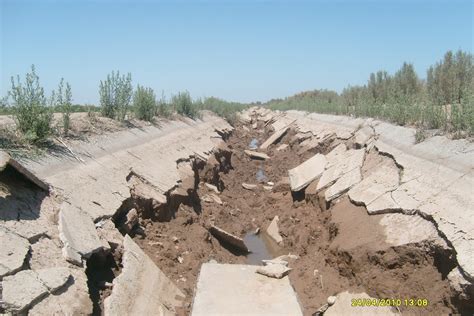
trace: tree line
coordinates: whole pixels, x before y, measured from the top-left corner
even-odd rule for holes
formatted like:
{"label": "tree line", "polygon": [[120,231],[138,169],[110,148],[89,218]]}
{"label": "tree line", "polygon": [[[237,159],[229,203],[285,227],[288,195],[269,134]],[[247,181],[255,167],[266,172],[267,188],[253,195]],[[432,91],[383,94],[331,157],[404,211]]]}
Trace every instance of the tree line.
{"label": "tree line", "polygon": [[402,125],[411,125],[423,129],[441,129],[448,132],[474,134],[474,76],[473,55],[459,50],[455,53],[448,51],[442,60],[428,68],[424,81],[417,75],[412,64],[406,62],[392,75],[382,70],[375,73],[371,73],[365,85],[347,87],[339,95],[336,91],[324,90],[317,90],[300,93],[291,97],[268,101],[266,105],[275,109],[299,109],[313,112],[378,118]]}

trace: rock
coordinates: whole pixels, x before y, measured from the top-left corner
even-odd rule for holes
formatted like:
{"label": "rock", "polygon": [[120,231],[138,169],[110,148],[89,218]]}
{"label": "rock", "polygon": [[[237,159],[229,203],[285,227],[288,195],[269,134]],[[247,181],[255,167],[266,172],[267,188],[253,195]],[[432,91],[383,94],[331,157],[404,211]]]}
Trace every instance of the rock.
{"label": "rock", "polygon": [[297,167],[289,170],[289,175],[291,190],[294,191],[300,191],[308,185],[314,180],[321,176],[325,169],[326,164],[326,160],[325,156],[320,154],[316,154],[311,158],[307,160]]}
{"label": "rock", "polygon": [[277,131],[268,138],[259,148],[265,150],[266,149],[271,145],[275,143],[289,130],[289,126],[287,126]]}
{"label": "rock", "polygon": [[37,270],[35,271],[39,280],[45,285],[50,292],[53,292],[62,287],[68,281],[71,276],[69,269],[65,267],[55,267],[53,268],[49,268]]}
{"label": "rock", "polygon": [[274,186],[274,182],[269,182],[271,181],[267,182],[267,185],[272,186]]}
{"label": "rock", "polygon": [[351,306],[352,299],[374,299],[365,293],[350,293],[346,291],[338,294],[335,303],[331,306],[325,311],[324,316],[332,316],[349,315],[353,315],[355,310],[357,311],[357,315],[366,316],[380,316],[399,315],[398,312],[393,311],[391,307],[385,306],[359,306],[355,307]]}
{"label": "rock", "polygon": [[0,227],[0,279],[7,275],[13,274],[21,269],[24,263],[26,257],[30,249],[30,245],[27,239],[21,237],[5,228],[1,226]]}
{"label": "rock", "polygon": [[217,194],[220,194],[220,192],[216,186],[208,183],[205,183],[205,186],[209,189],[213,191]]}
{"label": "rock", "polygon": [[295,255],[292,255],[291,253],[287,255],[282,255],[274,259],[275,260],[279,260],[288,262],[292,260],[296,260],[299,259],[299,256]]}
{"label": "rock", "polygon": [[281,315],[302,316],[303,314],[298,302],[297,296],[291,285],[288,277],[280,279],[270,278],[254,272],[260,267],[252,265],[226,264],[204,263],[201,267],[197,283],[194,300],[192,306],[191,316],[226,315],[247,315],[270,316]]}
{"label": "rock", "polygon": [[240,238],[234,235],[229,233],[222,229],[218,227],[213,225],[209,230],[212,235],[220,241],[228,244],[246,253],[250,252],[249,251],[242,238]]}
{"label": "rock", "polygon": [[48,288],[38,279],[38,275],[32,270],[23,270],[12,276],[8,276],[3,279],[2,284],[3,291],[2,292],[2,299],[4,303],[6,311],[15,314],[20,314],[37,301],[48,294]]}
{"label": "rock", "polygon": [[66,202],[62,204],[59,216],[59,236],[63,244],[63,254],[67,261],[78,265],[82,265],[82,258],[89,258],[93,253],[107,249],[110,249],[108,244],[99,238],[92,218],[86,213]]}
{"label": "rock", "polygon": [[242,128],[244,131],[249,132],[250,130],[247,126],[243,125]]}
{"label": "rock", "polygon": [[351,188],[362,180],[361,171],[360,173],[360,168],[356,168],[346,173],[341,177],[331,186],[325,191],[325,201],[329,202],[337,198],[346,192]]}
{"label": "rock", "polygon": [[273,187],[274,186],[263,185],[263,189],[267,191],[272,191]]}
{"label": "rock", "polygon": [[327,298],[327,302],[329,306],[335,305],[333,304],[336,302],[337,298],[336,296],[330,296]]}
{"label": "rock", "polygon": [[285,265],[279,264],[269,264],[263,267],[259,267],[255,272],[269,277],[280,279],[287,275],[291,270],[291,269],[286,267]]}
{"label": "rock", "polygon": [[278,146],[276,150],[278,151],[282,151],[286,149],[286,147],[287,149],[289,145],[287,144],[283,144],[279,146]]}
{"label": "rock", "polygon": [[209,203],[216,203],[220,205],[224,204],[223,203],[222,201],[217,195],[213,194],[206,194],[200,199],[203,201]]}
{"label": "rock", "polygon": [[257,129],[258,125],[257,122],[256,122],[252,124],[252,128],[255,129]]}
{"label": "rock", "polygon": [[122,227],[126,233],[130,233],[138,223],[139,219],[137,210],[134,208],[133,208],[127,213],[125,222]]}
{"label": "rock", "polygon": [[109,219],[105,220],[101,220],[99,227],[97,227],[97,232],[100,238],[103,240],[107,241],[109,243],[110,247],[114,249],[123,244],[123,237],[117,228],[116,228],[114,223]]}
{"label": "rock", "polygon": [[250,190],[254,190],[258,187],[257,186],[256,184],[252,184],[242,183],[242,187],[245,189]]}
{"label": "rock", "polygon": [[171,315],[176,313],[176,308],[181,307],[184,295],[158,267],[153,262],[127,234],[124,238],[124,251],[122,263],[123,267],[121,274],[116,277],[113,281],[113,289],[111,295],[106,298],[104,302],[104,315]]}
{"label": "rock", "polygon": [[266,231],[267,233],[278,245],[283,246],[283,239],[280,234],[279,231],[278,225],[279,217],[277,216],[276,215],[268,227]]}
{"label": "rock", "polygon": [[285,267],[288,266],[288,262],[283,260],[281,260],[277,258],[269,260],[262,260],[263,264],[266,265],[277,264],[285,266]]}
{"label": "rock", "polygon": [[267,154],[249,150],[244,150],[245,154],[249,156],[250,158],[262,160],[270,159],[270,158]]}
{"label": "rock", "polygon": [[28,311],[28,315],[35,316],[64,315],[91,315],[93,311],[93,307],[92,302],[89,296],[89,291],[87,283],[87,277],[82,269],[74,268],[70,268],[69,270],[72,276],[65,285],[65,289],[60,291],[56,294],[49,295],[40,302],[35,305]]}
{"label": "rock", "polygon": [[221,199],[216,195],[214,194],[210,194],[210,196],[213,200],[216,203],[220,205],[224,204],[223,203]]}

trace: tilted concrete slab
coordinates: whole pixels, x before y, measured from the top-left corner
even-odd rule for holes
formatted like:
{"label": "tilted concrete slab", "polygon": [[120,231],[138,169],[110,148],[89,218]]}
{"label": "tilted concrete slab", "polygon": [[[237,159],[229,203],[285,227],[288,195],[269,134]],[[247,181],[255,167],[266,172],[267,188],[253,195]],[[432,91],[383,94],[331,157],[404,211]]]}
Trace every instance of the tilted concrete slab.
{"label": "tilted concrete slab", "polygon": [[5,276],[12,274],[20,270],[24,263],[30,249],[30,245],[27,239],[24,238],[1,226],[0,227],[0,279]]}
{"label": "tilted concrete slab", "polygon": [[384,306],[352,306],[352,299],[359,299],[372,300],[372,297],[365,293],[350,293],[346,291],[346,292],[339,293],[336,297],[335,303],[331,306],[324,312],[324,316],[342,316],[347,315],[370,316],[379,316],[400,315],[398,312],[390,307]]}
{"label": "tilted concrete slab", "polygon": [[209,230],[212,235],[219,240],[232,246],[246,253],[250,252],[249,251],[242,238],[239,237],[229,233],[226,231],[218,227],[213,225],[214,226],[211,226]]}
{"label": "tilted concrete slab", "polygon": [[274,133],[264,142],[262,144],[260,147],[260,149],[266,149],[271,145],[275,143],[289,130],[289,126],[287,126],[283,128],[279,130],[278,130]]}
{"label": "tilted concrete slab", "polygon": [[205,263],[201,267],[191,314],[192,316],[253,315],[266,316],[289,315],[296,316],[303,315],[296,295],[287,276],[280,279],[271,278],[255,273],[259,266],[245,265],[219,264],[213,263]]}
{"label": "tilted concrete slab", "polygon": [[325,200],[328,202],[333,200],[337,198],[346,192],[351,188],[362,180],[360,168],[355,168],[348,172],[343,174],[339,179],[325,191]]}
{"label": "tilted concrete slab", "polygon": [[85,212],[78,208],[66,202],[62,204],[59,216],[59,236],[63,244],[63,256],[70,262],[78,265],[82,265],[82,258],[88,259],[93,253],[110,248],[106,241],[100,239],[91,217]]}
{"label": "tilted concrete slab", "polygon": [[365,157],[365,153],[366,153],[364,149],[354,150],[345,150],[345,146],[338,146],[326,156],[327,162],[327,168],[322,175],[318,183],[317,190],[321,190],[327,187],[344,175],[356,169],[360,169],[362,167]]}
{"label": "tilted concrete slab", "polygon": [[289,170],[290,185],[292,191],[298,191],[304,188],[308,185],[314,180],[321,176],[324,171],[327,162],[325,156],[321,154],[316,154],[295,168]]}
{"label": "tilted concrete slab", "polygon": [[112,281],[114,285],[111,295],[104,300],[104,315],[170,315],[174,314],[176,308],[181,306],[184,295],[172,282],[153,262],[127,234],[124,239],[124,252],[122,262],[123,268],[121,274]]}

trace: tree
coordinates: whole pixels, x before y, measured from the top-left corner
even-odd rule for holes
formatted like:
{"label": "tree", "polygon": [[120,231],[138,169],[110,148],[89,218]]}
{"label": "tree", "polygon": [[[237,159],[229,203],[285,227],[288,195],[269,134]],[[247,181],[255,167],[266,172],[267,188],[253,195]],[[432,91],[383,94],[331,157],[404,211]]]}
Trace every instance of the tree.
{"label": "tree", "polygon": [[101,81],[99,90],[100,98],[100,102],[102,109],[102,113],[104,116],[122,121],[125,119],[131,101],[133,90],[131,82],[131,74],[124,75],[120,76],[120,73],[112,71],[112,73],[108,75],[105,81]]}
{"label": "tree", "polygon": [[195,118],[197,115],[197,111],[195,107],[193,106],[193,102],[190,95],[188,91],[184,91],[186,92],[179,92],[178,95],[173,96],[172,99],[171,103],[172,103],[175,109],[179,114],[187,116],[191,118]]}
{"label": "tree", "polygon": [[17,125],[20,130],[25,136],[27,140],[35,142],[41,141],[47,138],[51,131],[52,111],[47,106],[43,87],[40,86],[38,74],[36,74],[34,65],[31,66],[31,72],[27,73],[25,77],[25,84],[22,83],[17,75],[16,82],[12,76],[11,81],[12,88],[10,94],[13,100],[13,105],[15,108],[15,112],[14,116],[17,122]]}
{"label": "tree", "polygon": [[138,85],[133,98],[133,105],[135,112],[136,118],[143,120],[152,121],[157,109],[156,108],[156,99],[154,91],[150,88],[146,88]]}

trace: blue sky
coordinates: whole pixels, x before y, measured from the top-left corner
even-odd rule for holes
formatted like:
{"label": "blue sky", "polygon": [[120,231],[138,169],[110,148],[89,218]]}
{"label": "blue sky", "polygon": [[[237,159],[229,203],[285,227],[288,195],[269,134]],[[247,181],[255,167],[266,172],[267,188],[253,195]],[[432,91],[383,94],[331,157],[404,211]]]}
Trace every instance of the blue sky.
{"label": "blue sky", "polygon": [[408,1],[203,1],[20,1],[0,0],[1,35],[0,40],[0,96],[5,95],[10,87],[10,76],[27,73],[31,64],[35,64],[42,84],[49,93],[63,77],[72,84],[74,101],[78,103],[98,103],[98,83],[112,70],[132,73],[133,82],[152,87],[159,96],[162,90],[167,95],[187,89],[193,97],[216,96],[229,100],[247,102],[287,96],[300,91],[321,88],[341,90],[347,85],[364,84],[370,73],[382,69],[393,72],[405,61],[412,63],[423,78],[428,67],[440,59],[447,50],[473,51],[473,1]]}

